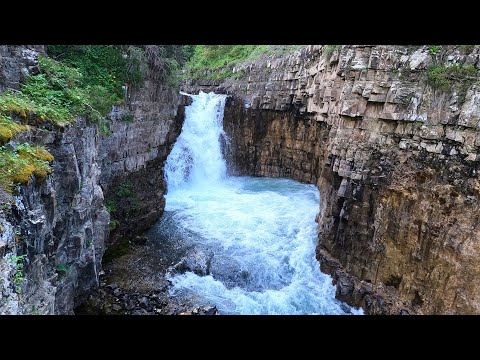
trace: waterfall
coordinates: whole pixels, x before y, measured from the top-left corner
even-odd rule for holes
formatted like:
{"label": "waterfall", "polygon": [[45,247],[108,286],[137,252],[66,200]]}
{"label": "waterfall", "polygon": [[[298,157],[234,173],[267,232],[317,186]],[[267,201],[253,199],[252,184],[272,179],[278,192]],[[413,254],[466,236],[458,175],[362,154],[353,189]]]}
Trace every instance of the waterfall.
{"label": "waterfall", "polygon": [[226,95],[201,92],[197,95],[190,95],[193,99],[192,104],[185,109],[185,121],[181,132],[167,160],[165,170],[167,182],[169,189],[180,187],[186,184],[193,186],[209,185],[220,182],[226,175],[226,163],[221,150],[221,138],[226,136],[223,130],[223,117]]}
{"label": "waterfall", "polygon": [[171,292],[176,296],[216,305],[221,314],[361,314],[362,310],[356,310],[335,299],[335,289],[330,276],[321,273],[315,255],[317,238],[315,218],[319,208],[320,197],[317,187],[286,179],[226,176],[226,162],[222,154],[222,142],[225,138],[222,124],[226,95],[200,93],[192,96],[194,102],[186,108],[184,126],[167,160],[165,172],[168,186],[165,214],[157,226],[162,232],[162,241],[179,241],[187,251],[185,264],[190,264],[186,271],[172,272],[168,277],[172,284]]}

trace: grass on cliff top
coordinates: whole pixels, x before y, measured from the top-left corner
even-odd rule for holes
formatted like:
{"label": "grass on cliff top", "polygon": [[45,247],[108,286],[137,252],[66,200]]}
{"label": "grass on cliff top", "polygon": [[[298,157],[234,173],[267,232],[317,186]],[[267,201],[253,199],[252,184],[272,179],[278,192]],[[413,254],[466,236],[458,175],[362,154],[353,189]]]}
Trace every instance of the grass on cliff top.
{"label": "grass on cliff top", "polygon": [[82,86],[82,73],[78,70],[48,58],[39,58],[39,65],[41,72],[37,75],[27,77],[26,81],[20,86],[20,91],[8,90],[0,95],[0,147],[0,186],[8,192],[12,192],[14,183],[27,184],[33,174],[39,180],[44,178],[52,171],[48,163],[53,160],[53,156],[43,147],[35,146],[25,143],[18,145],[15,150],[2,147],[7,143],[18,133],[29,129],[28,124],[40,124],[48,120],[58,125],[63,126],[74,120],[77,115],[83,115],[94,121],[101,121],[106,113],[110,111],[111,106],[117,99],[113,97],[104,89],[98,86]]}
{"label": "grass on cliff top", "polygon": [[[189,78],[201,78],[199,77],[218,79],[222,79],[235,76],[233,72],[231,71],[234,65],[245,61],[254,60],[264,56],[279,56],[288,54],[299,49],[303,45],[195,45],[193,51],[193,53],[186,65]],[[220,70],[206,75],[204,70]]]}
{"label": "grass on cliff top", "polygon": [[[100,124],[100,128],[105,133],[109,130],[105,125],[105,117],[110,111],[113,105],[123,101],[123,92],[121,81],[117,81],[115,74],[120,71],[124,70],[124,65],[114,65],[107,63],[93,63],[101,58],[101,47],[96,47],[96,57],[88,53],[76,57],[77,61],[63,62],[46,57],[39,57],[40,74],[28,76],[18,90],[8,90],[0,95],[0,153],[0,187],[11,193],[14,183],[27,184],[32,174],[38,179],[43,179],[52,171],[47,162],[54,160],[51,154],[44,148],[40,146],[33,147],[26,143],[18,145],[15,150],[2,147],[7,143],[18,133],[29,129],[28,124],[39,125],[47,121],[51,122],[59,126],[63,126],[74,121],[77,116],[83,116],[92,121]],[[117,60],[122,55],[117,52],[117,56],[109,50],[104,52],[104,57],[111,56]]]}
{"label": "grass on cliff top", "polygon": [[63,126],[71,122],[79,115],[87,117],[90,121],[99,122],[109,112],[113,104],[121,102],[121,98],[106,87],[96,84],[84,84],[83,75],[79,70],[49,58],[39,57],[39,64],[41,73],[34,76],[29,76],[21,86],[20,91],[8,90],[0,95],[0,114],[7,116],[13,116],[23,121],[33,122],[37,124],[49,120],[58,125]]}

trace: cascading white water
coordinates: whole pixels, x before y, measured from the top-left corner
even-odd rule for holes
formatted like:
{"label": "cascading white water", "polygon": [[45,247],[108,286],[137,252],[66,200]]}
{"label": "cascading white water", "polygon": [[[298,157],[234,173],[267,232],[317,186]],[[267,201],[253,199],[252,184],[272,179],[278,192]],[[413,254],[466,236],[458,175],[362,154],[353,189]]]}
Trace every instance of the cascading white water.
{"label": "cascading white water", "polygon": [[181,132],[167,160],[165,169],[167,182],[169,189],[178,187],[185,183],[203,185],[207,182],[212,183],[217,183],[226,176],[226,164],[221,151],[220,137],[225,136],[222,124],[226,96],[213,93],[201,93],[196,96],[192,96],[193,100],[192,104],[185,109],[185,121]]}
{"label": "cascading white water", "polygon": [[193,102],[186,110],[186,116],[182,131],[167,160],[166,173],[168,188],[166,214],[176,233],[185,233],[185,237],[196,246],[208,249],[213,255],[208,276],[200,276],[191,272],[171,276],[172,291],[180,296],[193,297],[215,304],[222,314],[361,314],[362,310],[353,309],[335,299],[335,289],[329,276],[320,272],[318,263],[315,258],[316,230],[315,216],[319,208],[319,192],[313,185],[305,185],[292,180],[248,177],[226,177],[226,163],[221,151],[221,138],[224,134],[222,123],[226,96],[212,93],[192,95]]}

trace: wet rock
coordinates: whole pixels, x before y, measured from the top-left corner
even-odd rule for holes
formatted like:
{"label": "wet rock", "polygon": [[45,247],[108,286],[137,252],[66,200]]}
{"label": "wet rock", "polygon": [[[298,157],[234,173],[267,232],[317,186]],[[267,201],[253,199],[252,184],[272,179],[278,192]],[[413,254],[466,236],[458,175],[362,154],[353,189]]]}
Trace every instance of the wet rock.
{"label": "wet rock", "polygon": [[352,314],[351,309],[346,303],[341,303],[341,305],[340,306],[343,311],[347,314]]}
{"label": "wet rock", "polygon": [[247,290],[257,290],[257,289],[250,287],[250,275],[246,270],[242,270],[241,266],[238,262],[233,259],[227,257],[221,256],[216,256],[212,258],[211,267],[211,272],[215,279],[217,279],[223,283],[228,289],[238,286]]}
{"label": "wet rock", "polygon": [[351,293],[354,287],[353,281],[345,277],[343,277],[338,280],[337,285],[337,297],[340,299],[344,298],[350,293]]}
{"label": "wet rock", "polygon": [[114,284],[111,284],[107,285],[107,288],[113,291],[117,289],[118,287],[118,285]]}
{"label": "wet rock", "polygon": [[187,254],[182,260],[173,266],[171,270],[176,272],[183,273],[189,271],[201,276],[209,275],[210,271],[210,267],[213,256],[213,251],[206,249],[207,250],[199,249],[191,249]]}
{"label": "wet rock", "polygon": [[142,236],[136,236],[133,241],[136,245],[145,245],[147,243],[148,239],[148,237],[144,235],[140,235]]}
{"label": "wet rock", "polygon": [[146,311],[151,311],[152,307],[151,303],[149,299],[149,298],[144,296],[139,300],[139,304],[141,308],[148,310]]}
{"label": "wet rock", "polygon": [[148,315],[148,312],[144,309],[135,309],[135,311],[133,311],[132,315]]}
{"label": "wet rock", "polygon": [[216,307],[217,306],[207,306],[205,307],[200,309],[199,314],[200,315],[216,315],[218,311]]}

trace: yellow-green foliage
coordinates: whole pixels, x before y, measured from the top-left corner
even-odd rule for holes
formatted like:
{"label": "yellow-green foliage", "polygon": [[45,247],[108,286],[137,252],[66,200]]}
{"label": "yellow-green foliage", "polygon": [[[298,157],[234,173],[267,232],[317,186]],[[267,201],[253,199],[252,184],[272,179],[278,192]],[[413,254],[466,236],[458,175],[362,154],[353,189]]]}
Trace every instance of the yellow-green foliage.
{"label": "yellow-green foliage", "polygon": [[[193,53],[187,64],[187,68],[188,72],[187,76],[191,78],[199,78],[222,79],[241,76],[243,74],[233,73],[232,69],[234,65],[242,62],[255,59],[264,56],[280,56],[285,55],[299,49],[302,45],[195,45],[193,48]],[[224,68],[222,71],[215,71],[207,75],[204,70],[216,70]]]}
{"label": "yellow-green foliage", "polygon": [[37,159],[45,161],[53,161],[54,159],[53,155],[44,148],[40,146],[34,146],[33,149],[35,156]]}
{"label": "yellow-green foliage", "polygon": [[28,115],[36,110],[36,106],[29,100],[24,97],[21,93],[17,93],[10,90],[8,90],[1,94],[0,99],[0,113],[5,115],[14,114],[19,116],[25,119]]}
{"label": "yellow-green foliage", "polygon": [[39,146],[31,146],[26,143],[18,146],[16,151],[10,150],[0,146],[0,187],[4,188],[7,191],[11,192],[14,183],[23,184],[27,184],[33,175],[39,180],[44,179],[47,175],[51,173],[51,168],[49,162],[54,160],[53,156],[44,148]]}
{"label": "yellow-green foliage", "polygon": [[28,126],[24,125],[18,123],[13,121],[12,119],[6,116],[0,114],[0,145],[1,145],[10,141],[13,136],[17,133],[28,129]]}
{"label": "yellow-green foliage", "polygon": [[33,147],[28,144],[22,144],[17,147],[17,151],[19,158],[25,160],[34,167],[32,172],[38,180],[44,179],[50,172],[51,174],[51,169],[48,162],[54,160],[54,158],[45,148],[38,146]]}
{"label": "yellow-green foliage", "polygon": [[14,168],[15,170],[12,174],[12,181],[16,183],[23,184],[27,184],[29,181],[31,176],[35,170],[35,168],[32,164],[28,163],[22,163],[21,165]]}
{"label": "yellow-green foliage", "polygon": [[0,115],[13,116],[33,122],[38,123],[48,120],[58,125],[63,126],[73,121],[77,115],[84,116],[93,121],[99,122],[110,110],[113,104],[119,104],[122,99],[117,96],[113,96],[104,88],[97,85],[85,84],[83,80],[83,73],[77,69],[49,58],[40,57],[39,62],[41,73],[34,76],[29,76],[21,86],[19,91],[8,90],[0,95]]}

